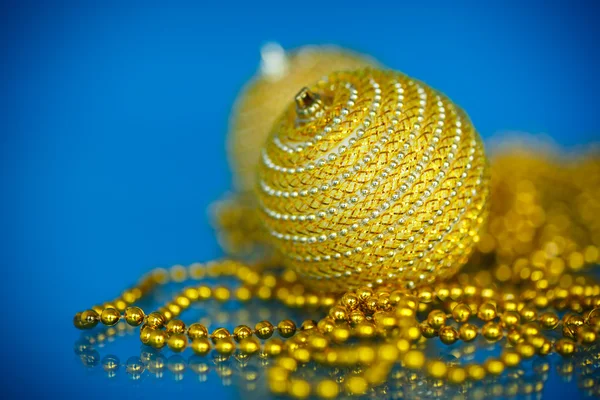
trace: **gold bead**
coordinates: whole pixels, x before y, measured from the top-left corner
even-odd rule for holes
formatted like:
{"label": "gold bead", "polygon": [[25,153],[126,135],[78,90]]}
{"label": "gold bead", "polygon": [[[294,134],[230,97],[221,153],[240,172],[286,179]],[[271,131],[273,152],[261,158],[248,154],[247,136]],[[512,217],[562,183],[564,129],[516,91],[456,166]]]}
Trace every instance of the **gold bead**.
{"label": "gold bead", "polygon": [[575,342],[569,339],[565,338],[560,338],[562,339],[557,340],[555,344],[555,348],[558,353],[563,356],[567,356],[571,355],[575,352],[576,346],[575,347]]}
{"label": "gold bead", "polygon": [[535,354],[535,347],[529,343],[521,342],[516,345],[515,349],[520,356],[524,359],[528,359],[534,356]]}
{"label": "gold bead", "polygon": [[441,379],[445,377],[448,369],[446,365],[443,361],[435,360],[434,361],[430,361],[427,365],[427,371],[428,375],[434,378]]}
{"label": "gold bead", "polygon": [[222,340],[225,340],[230,338],[231,336],[230,332],[225,328],[221,327],[214,330],[211,336],[213,343],[216,343]]}
{"label": "gold bead", "polygon": [[179,352],[184,351],[187,345],[187,338],[185,335],[181,334],[173,334],[168,338],[167,343],[168,347],[173,351],[175,352]]}
{"label": "gold bead", "polygon": [[147,316],[146,320],[146,324],[151,327],[155,329],[158,329],[164,326],[165,322],[165,317],[160,313],[156,312],[152,312]]}
{"label": "gold bead", "polygon": [[355,326],[354,331],[355,335],[360,338],[362,339],[366,339],[374,337],[376,333],[376,329],[374,324],[370,322],[366,321],[364,321],[359,324]]}
{"label": "gold bead", "polygon": [[320,334],[314,334],[309,337],[307,341],[309,346],[311,350],[316,351],[322,351],[326,349],[329,345],[329,341],[327,338]]}
{"label": "gold bead", "polygon": [[189,298],[184,295],[180,296],[179,296],[175,299],[175,303],[183,310],[188,309],[191,304],[191,302]]}
{"label": "gold bead", "polygon": [[446,320],[446,315],[443,311],[439,310],[432,310],[429,314],[427,318],[427,322],[433,329],[437,330],[441,328],[445,324]]}
{"label": "gold bead", "polygon": [[483,303],[479,308],[477,315],[479,319],[485,322],[491,321],[495,318],[497,314],[495,305],[491,303]]}
{"label": "gold bead", "polygon": [[149,344],[150,336],[153,330],[152,328],[146,325],[144,325],[140,330],[140,341],[144,344]]}
{"label": "gold bead", "polygon": [[416,326],[410,326],[405,332],[405,338],[411,342],[414,343],[418,342],[421,339],[422,335],[420,327]]}
{"label": "gold bead", "polygon": [[81,314],[83,313],[80,312],[76,313],[73,319],[73,322],[74,326],[78,329],[87,329],[85,323],[82,321],[81,316]]}
{"label": "gold bead", "polygon": [[503,336],[503,332],[499,324],[494,322],[487,322],[482,328],[481,332],[483,336],[487,339],[491,341],[496,341],[502,338]]}
{"label": "gold bead", "polygon": [[235,297],[238,301],[242,302],[246,302],[250,300],[252,297],[252,293],[250,289],[245,286],[241,286],[235,290]]}
{"label": "gold bead", "polygon": [[166,331],[169,335],[174,334],[184,334],[185,332],[186,327],[184,322],[180,320],[170,320],[166,325]]}
{"label": "gold bead", "polygon": [[197,289],[198,293],[198,300],[207,300],[211,298],[212,293],[212,289],[209,287],[205,285],[201,285],[200,287],[199,285]]}
{"label": "gold bead", "polygon": [[102,311],[101,315],[100,320],[104,325],[108,326],[112,326],[116,325],[119,321],[121,315],[119,311],[113,308],[107,308]]}
{"label": "gold bead", "polygon": [[521,309],[520,313],[522,320],[527,322],[536,320],[537,316],[537,310],[534,308],[530,306],[526,306]]}
{"label": "gold bead", "polygon": [[372,346],[368,345],[361,345],[356,349],[358,361],[362,364],[365,365],[369,365],[373,363],[375,361],[376,357],[376,352],[374,348]]}
{"label": "gold bead", "polygon": [[486,370],[482,366],[474,364],[466,366],[466,371],[469,378],[470,379],[474,381],[480,381],[484,379],[486,375]]}
{"label": "gold bead", "polygon": [[313,329],[317,327],[317,322],[313,320],[307,319],[301,324],[300,330],[305,331]]}
{"label": "gold bead", "polygon": [[80,315],[80,324],[79,326],[83,327],[85,329],[90,329],[94,327],[99,323],[100,317],[98,313],[96,311],[92,310],[85,310],[87,311],[83,311]]}
{"label": "gold bead", "polygon": [[452,315],[455,321],[462,323],[467,322],[471,315],[471,310],[469,306],[463,303],[459,303],[459,304],[455,306],[452,310]]}
{"label": "gold bead", "polygon": [[401,306],[396,309],[395,313],[398,317],[403,318],[411,318],[415,316],[416,312],[416,310],[407,306]]}
{"label": "gold bead", "polygon": [[277,326],[277,330],[280,336],[287,338],[291,337],[295,334],[296,330],[296,326],[294,322],[290,320],[281,320]]}
{"label": "gold bead", "polygon": [[213,297],[219,302],[225,302],[229,300],[230,296],[230,290],[227,288],[223,286],[219,286],[213,289]]}
{"label": "gold bead", "polygon": [[138,307],[128,307],[125,311],[124,317],[127,323],[132,326],[137,326],[141,324],[144,320],[145,316],[143,310]]}
{"label": "gold bead", "polygon": [[467,323],[466,323],[459,328],[459,336],[462,341],[469,342],[473,340],[477,337],[478,331],[477,332],[477,327],[471,324]]}
{"label": "gold bead", "polygon": [[592,344],[596,341],[597,337],[597,334],[591,327],[587,326],[580,326],[577,331],[577,335],[579,339],[584,344],[588,345]]}
{"label": "gold bead", "polygon": [[289,381],[288,390],[288,394],[295,398],[302,399],[307,398],[310,394],[310,385],[307,381],[298,379],[293,379]]}
{"label": "gold bead", "polygon": [[194,353],[198,355],[203,356],[209,353],[211,349],[211,345],[209,340],[206,338],[197,338],[192,341],[191,346],[192,349]]}
{"label": "gold bead", "polygon": [[539,316],[539,321],[542,327],[546,329],[553,329],[557,327],[560,321],[560,320],[557,314],[552,312],[546,312]]}
{"label": "gold bead", "polygon": [[238,345],[239,349],[242,354],[249,354],[247,355],[253,354],[259,351],[260,349],[260,344],[258,340],[258,339],[251,337],[246,337],[241,340]]}
{"label": "gold bead", "polygon": [[349,310],[353,310],[357,308],[359,304],[359,299],[357,295],[353,293],[349,292],[350,293],[347,293],[342,297],[341,302],[344,307]]}
{"label": "gold bead", "polygon": [[285,356],[287,357],[281,357],[277,360],[277,364],[282,367],[286,370],[290,372],[295,372],[297,368],[298,364],[297,364],[296,360],[291,357]]}
{"label": "gold bead", "polygon": [[326,379],[319,382],[316,388],[316,393],[319,398],[326,399],[333,399],[337,397],[339,393],[339,389],[338,385],[335,381]]}
{"label": "gold bead", "polygon": [[507,337],[508,342],[514,345],[524,340],[520,332],[516,329],[513,329],[508,332]]}
{"label": "gold bead", "polygon": [[515,351],[506,351],[501,355],[501,359],[504,364],[508,367],[516,367],[514,366],[520,365],[519,364],[521,360],[521,356]]}
{"label": "gold bead", "polygon": [[271,337],[273,333],[275,328],[273,326],[269,321],[260,321],[262,322],[258,322],[255,326],[255,330],[256,336],[260,338],[261,339],[267,339]]}
{"label": "gold bead", "polygon": [[240,325],[235,328],[234,327],[233,336],[236,342],[239,342],[243,340],[252,336],[253,332],[251,328],[245,325]]}
{"label": "gold bead", "polygon": [[368,384],[364,377],[357,376],[352,376],[346,381],[345,386],[347,391],[352,395],[358,396],[365,394],[368,388]]}
{"label": "gold bead", "polygon": [[166,343],[167,338],[167,334],[164,331],[160,330],[153,330],[150,334],[150,336],[148,342],[149,345],[154,348],[159,349],[164,347]]}
{"label": "gold bead", "polygon": [[389,363],[394,364],[398,359],[400,354],[399,351],[395,345],[391,343],[385,343],[380,345],[377,353],[377,358],[380,362],[385,363]]}
{"label": "gold bead", "polygon": [[227,356],[231,354],[232,354],[235,349],[235,345],[233,340],[229,337],[216,341],[215,345],[215,349],[219,354]]}
{"label": "gold bead", "polygon": [[284,342],[279,339],[273,338],[268,340],[264,343],[264,347],[263,349],[265,353],[269,356],[277,356],[281,354],[283,350],[284,346]]}
{"label": "gold bead", "polygon": [[502,315],[501,319],[503,324],[506,328],[511,328],[516,326],[520,324],[520,320],[521,318],[519,313],[515,311],[505,311]]}
{"label": "gold bead", "polygon": [[408,350],[404,355],[403,359],[403,363],[406,368],[413,369],[420,369],[425,363],[425,356],[422,351],[418,350]]}
{"label": "gold bead", "polygon": [[552,344],[549,340],[545,340],[543,344],[537,349],[537,353],[540,355],[544,356],[550,354],[552,350]]}
{"label": "gold bead", "polygon": [[467,373],[465,369],[460,367],[453,367],[448,370],[447,378],[450,383],[459,385],[465,382],[465,381],[467,377]]}
{"label": "gold bead", "polygon": [[291,352],[291,356],[297,361],[302,364],[305,364],[311,361],[311,354],[309,350],[305,348],[301,347],[300,347]]}
{"label": "gold bead", "polygon": [[166,307],[168,311],[170,311],[173,317],[176,317],[180,315],[182,311],[182,309],[179,305],[172,303],[168,303]]}
{"label": "gold bead", "polygon": [[336,326],[331,333],[332,338],[335,342],[340,343],[345,342],[350,336],[350,331],[347,327],[343,326]]}
{"label": "gold bead", "polygon": [[504,365],[500,360],[494,359],[488,359],[484,364],[484,366],[488,374],[495,375],[500,375],[504,370]]}
{"label": "gold bead", "polygon": [[[317,327],[322,333],[331,333],[335,327],[335,323],[332,318],[326,317],[325,317],[318,322]],[[279,326],[278,329],[279,331]]]}
{"label": "gold bead", "polygon": [[459,336],[459,333],[454,327],[450,326],[444,326],[439,330],[438,334],[441,341],[445,344],[449,345],[454,343],[458,340]]}
{"label": "gold bead", "polygon": [[362,311],[357,310],[352,312],[351,312],[349,316],[349,322],[353,325],[355,325],[360,323],[365,320],[366,317]]}
{"label": "gold bead", "polygon": [[420,333],[421,333],[423,337],[427,338],[431,338],[436,337],[438,333],[437,330],[432,327],[426,322],[422,322],[419,326]]}
{"label": "gold bead", "polygon": [[203,325],[199,323],[194,323],[188,327],[187,333],[190,340],[194,340],[208,337],[208,332],[207,328]]}
{"label": "gold bead", "polygon": [[329,311],[329,315],[334,321],[339,322],[345,321],[348,317],[347,313],[345,308],[341,306],[334,306],[336,307],[332,307]]}

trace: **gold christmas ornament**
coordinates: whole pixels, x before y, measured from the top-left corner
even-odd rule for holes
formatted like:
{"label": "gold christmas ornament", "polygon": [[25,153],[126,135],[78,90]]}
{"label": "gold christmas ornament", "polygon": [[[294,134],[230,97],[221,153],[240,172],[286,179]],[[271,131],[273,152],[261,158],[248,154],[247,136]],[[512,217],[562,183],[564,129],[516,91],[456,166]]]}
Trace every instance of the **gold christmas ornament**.
{"label": "gold christmas ornament", "polygon": [[284,265],[294,270],[308,286],[338,291],[392,282],[410,288],[452,276],[465,263],[479,237],[479,231],[486,218],[489,176],[482,142],[465,113],[442,94],[422,83],[397,72],[365,69],[352,72],[337,72],[300,91],[275,124],[262,152],[256,189],[263,222],[269,237],[268,242],[280,252]]}
{"label": "gold christmas ornament", "polygon": [[228,159],[233,175],[235,193],[215,203],[212,211],[213,221],[219,235],[219,243],[229,255],[248,256],[255,253],[264,254],[264,249],[259,244],[267,240],[260,224],[256,201],[253,190],[256,184],[256,172],[260,157],[261,149],[268,136],[275,121],[299,89],[335,71],[352,70],[377,64],[372,58],[331,45],[307,46],[287,52],[277,43],[268,43],[261,50],[261,65],[257,74],[241,91],[231,112],[229,132],[227,138]]}

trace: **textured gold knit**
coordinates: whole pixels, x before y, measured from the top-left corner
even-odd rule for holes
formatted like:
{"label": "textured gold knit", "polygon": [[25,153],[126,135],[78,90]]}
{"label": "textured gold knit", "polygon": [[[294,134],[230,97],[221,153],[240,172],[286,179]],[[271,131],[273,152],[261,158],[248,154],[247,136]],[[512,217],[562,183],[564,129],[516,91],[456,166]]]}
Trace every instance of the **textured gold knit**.
{"label": "textured gold knit", "polygon": [[323,106],[307,113],[292,102],[277,121],[262,152],[257,189],[263,223],[270,237],[269,241],[281,254],[285,265],[295,270],[307,284],[313,287],[341,291],[360,286],[396,282],[411,288],[453,275],[466,262],[486,218],[489,174],[483,146],[479,137],[465,113],[442,94],[424,84],[397,72],[368,69],[352,72],[335,72],[309,88],[322,99]]}

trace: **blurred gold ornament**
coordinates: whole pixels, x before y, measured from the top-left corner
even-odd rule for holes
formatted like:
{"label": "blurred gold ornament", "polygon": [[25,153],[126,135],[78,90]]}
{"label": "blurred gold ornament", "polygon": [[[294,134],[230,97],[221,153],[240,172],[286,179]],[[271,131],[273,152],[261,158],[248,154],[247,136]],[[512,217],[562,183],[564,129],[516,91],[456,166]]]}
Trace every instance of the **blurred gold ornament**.
{"label": "blurred gold ornament", "polygon": [[276,119],[285,109],[287,105],[299,89],[335,71],[351,70],[377,64],[372,58],[334,46],[306,46],[287,52],[278,44],[268,43],[261,50],[261,66],[259,72],[244,88],[236,100],[230,118],[230,125],[227,141],[228,158],[233,174],[235,193],[216,203],[212,212],[221,245],[229,254],[246,255],[257,250],[256,244],[264,242],[265,236],[260,224],[253,190],[256,183],[256,173],[262,147]]}
{"label": "blurred gold ornament", "polygon": [[[520,134],[519,140],[506,139],[494,146],[491,158],[492,171],[491,204],[489,223],[478,244],[479,251],[484,254],[492,254],[495,258],[494,274],[499,281],[508,283],[525,278],[539,279],[542,272],[546,279],[558,280],[566,271],[578,272],[587,266],[596,264],[600,259],[600,159],[598,149],[590,145],[586,151],[571,153],[552,145],[549,141]],[[479,258],[472,260],[476,264]]]}
{"label": "blurred gold ornament", "polygon": [[352,72],[337,72],[300,91],[276,123],[262,152],[257,187],[261,217],[270,238],[268,242],[282,254],[283,264],[292,269],[310,286],[340,291],[360,286],[394,283],[411,288],[453,275],[467,260],[478,238],[479,231],[486,218],[489,187],[488,167],[481,140],[465,113],[442,94],[422,83],[396,72],[365,69]]}

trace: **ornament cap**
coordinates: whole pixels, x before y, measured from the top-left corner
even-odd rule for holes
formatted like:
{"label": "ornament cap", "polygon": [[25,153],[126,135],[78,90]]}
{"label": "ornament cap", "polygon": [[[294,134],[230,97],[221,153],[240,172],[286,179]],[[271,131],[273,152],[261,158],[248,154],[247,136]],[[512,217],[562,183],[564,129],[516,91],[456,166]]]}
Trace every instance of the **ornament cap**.
{"label": "ornament cap", "polygon": [[299,91],[295,97],[296,107],[296,112],[298,116],[298,123],[303,123],[307,121],[313,115],[322,108],[323,104],[320,95],[309,90],[309,88],[305,87]]}

